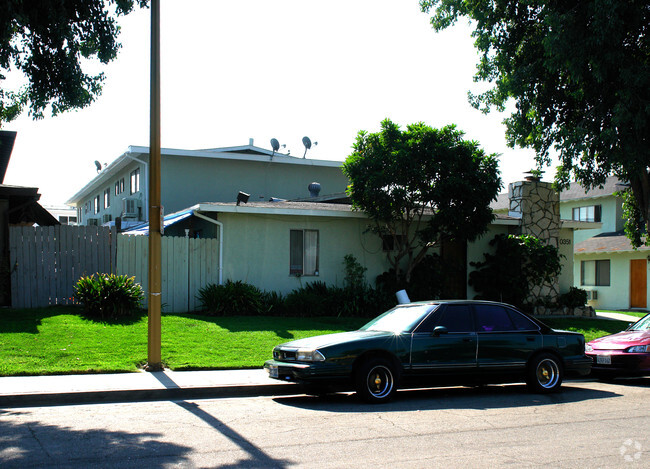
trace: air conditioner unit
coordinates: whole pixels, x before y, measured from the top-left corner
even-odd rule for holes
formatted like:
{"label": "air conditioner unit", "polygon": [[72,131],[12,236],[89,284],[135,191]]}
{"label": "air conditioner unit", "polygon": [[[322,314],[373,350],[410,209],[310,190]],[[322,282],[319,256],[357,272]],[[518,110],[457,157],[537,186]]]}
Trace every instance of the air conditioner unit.
{"label": "air conditioner unit", "polygon": [[588,290],[587,293],[587,299],[590,300],[597,300],[598,298],[598,291],[596,290]]}
{"label": "air conditioner unit", "polygon": [[102,217],[102,223],[104,224],[108,223],[112,221],[112,215],[110,214],[104,214]]}
{"label": "air conditioner unit", "polygon": [[139,215],[139,208],[141,203],[139,199],[131,198],[122,198],[123,205],[123,209],[122,218],[137,218]]}
{"label": "air conditioner unit", "polygon": [[87,225],[90,226],[98,226],[99,224],[99,219],[95,217],[91,217],[87,219]]}

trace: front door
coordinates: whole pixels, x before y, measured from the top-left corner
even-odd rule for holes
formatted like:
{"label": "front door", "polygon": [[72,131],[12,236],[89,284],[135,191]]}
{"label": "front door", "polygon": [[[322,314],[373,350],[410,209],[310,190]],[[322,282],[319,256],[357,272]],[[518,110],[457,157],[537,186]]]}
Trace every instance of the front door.
{"label": "front door", "polygon": [[647,263],[646,259],[638,259],[634,260],[631,260],[630,269],[630,308],[641,308],[645,309],[647,306]]}
{"label": "front door", "polygon": [[[475,332],[470,308],[466,305],[446,305],[442,311],[438,311],[427,321],[419,326],[417,331],[413,334],[411,352],[411,367],[414,373],[420,375],[435,375],[439,377],[473,373],[476,369],[476,357],[477,337]],[[433,335],[434,326],[443,326],[447,328],[447,332],[439,335]]]}

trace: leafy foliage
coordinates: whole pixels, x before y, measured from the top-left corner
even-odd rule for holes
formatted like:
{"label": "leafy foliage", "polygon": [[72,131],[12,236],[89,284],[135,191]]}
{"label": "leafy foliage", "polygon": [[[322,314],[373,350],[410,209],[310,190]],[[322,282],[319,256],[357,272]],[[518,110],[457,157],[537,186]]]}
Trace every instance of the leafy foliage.
{"label": "leafy foliage", "polygon": [[484,262],[473,262],[469,264],[477,269],[471,272],[469,283],[478,292],[477,299],[500,301],[523,307],[530,292],[530,285],[549,281],[561,273],[561,258],[556,247],[543,244],[540,240],[532,236],[497,235],[489,244],[494,247],[494,254],[484,253]]}
{"label": "leafy foliage", "polygon": [[378,290],[385,292],[386,296],[394,297],[395,292],[406,289],[410,299],[413,301],[420,301],[438,299],[449,296],[444,291],[443,284],[446,268],[451,266],[445,266],[440,256],[434,253],[426,256],[414,269],[409,284],[403,277],[396,278],[395,273],[392,269],[378,276],[376,282]]}
{"label": "leafy foliage", "polygon": [[258,315],[262,313],[263,307],[262,293],[256,286],[239,281],[234,282],[229,280],[223,285],[210,284],[204,287],[199,290],[198,298],[202,305],[203,310],[209,315],[218,316],[243,315]]}
{"label": "leafy foliage", "polygon": [[133,315],[140,308],[144,293],[140,284],[135,282],[135,277],[129,277],[125,275],[103,274],[84,276],[79,279],[74,287],[74,294],[75,300],[83,304],[85,315],[93,319],[106,320],[117,319]]}
{"label": "leafy foliage", "polygon": [[565,306],[569,308],[573,308],[580,307],[586,305],[588,297],[587,296],[587,291],[576,287],[570,287],[569,292],[563,294],[559,296],[557,301],[559,306]]}
{"label": "leafy foliage", "polygon": [[476,46],[481,54],[474,80],[492,83],[492,88],[479,95],[470,95],[471,104],[487,113],[493,107],[502,112],[511,98],[516,102],[515,110],[506,121],[508,144],[534,148],[540,166],[550,164],[552,152],[558,152],[561,164],[555,180],[564,188],[572,176],[586,188],[602,185],[611,173],[628,182],[639,217],[629,218],[626,232],[636,247],[641,243],[639,219],[650,227],[650,57],[649,31],[650,13],[647,0],[518,1],[512,0],[420,0],[422,11],[433,11],[431,24],[438,31],[449,27],[461,17],[471,18]]}
{"label": "leafy foliage", "polygon": [[484,233],[493,217],[489,204],[496,196],[501,186],[496,155],[486,155],[476,142],[463,140],[464,133],[449,125],[438,131],[422,123],[411,124],[404,131],[387,118],[381,124],[381,132],[375,133],[359,132],[351,154],[343,165],[344,172],[351,182],[348,191],[355,209],[364,211],[373,221],[373,231],[393,241],[394,249],[386,252],[397,279],[403,277],[409,283],[413,269],[426,255],[430,247],[441,238],[472,240]]}
{"label": "leafy foliage", "polygon": [[6,74],[15,68],[27,77],[27,85],[19,90],[7,90],[0,86],[0,124],[13,120],[19,115],[23,107],[29,105],[31,117],[43,118],[43,111],[50,105],[53,115],[71,109],[87,107],[101,91],[104,74],[90,75],[82,70],[82,60],[95,57],[104,65],[116,58],[120,45],[117,41],[119,27],[116,23],[116,17],[130,13],[136,4],[143,8],[149,0],[92,0],[76,1],[45,0],[41,1],[0,1],[0,82],[6,79]]}

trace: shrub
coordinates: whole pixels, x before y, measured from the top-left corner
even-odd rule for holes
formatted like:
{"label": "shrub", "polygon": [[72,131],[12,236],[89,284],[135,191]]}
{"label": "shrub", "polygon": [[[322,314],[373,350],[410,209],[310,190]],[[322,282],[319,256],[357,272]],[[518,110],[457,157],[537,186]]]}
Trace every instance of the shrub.
{"label": "shrub", "polygon": [[339,315],[339,308],[343,301],[341,293],[342,289],[335,287],[328,287],[323,281],[315,281],[291,292],[287,295],[285,300],[286,314],[290,316],[303,317],[334,316]]}
{"label": "shrub", "polygon": [[91,318],[101,320],[116,319],[132,315],[140,308],[144,293],[140,284],[135,282],[135,278],[124,275],[102,274],[96,273],[98,275],[84,276],[79,279],[74,287],[74,296],[76,301],[82,303],[85,315]]}
{"label": "shrub", "polygon": [[268,292],[264,291],[261,296],[261,306],[262,314],[272,316],[280,316],[285,315],[286,311],[285,303],[285,299],[282,294],[274,291]]}
{"label": "shrub", "polygon": [[225,284],[221,285],[211,284],[207,285],[199,290],[198,298],[202,305],[202,309],[209,315],[220,316],[243,315],[262,315],[263,309],[262,292],[255,286],[239,281],[234,282],[229,279]]}
{"label": "shrub", "polygon": [[385,297],[390,297],[393,301],[395,298],[395,293],[400,290],[405,289],[412,301],[423,301],[441,298],[443,295],[443,287],[444,271],[445,267],[442,262],[441,257],[436,254],[428,254],[421,262],[417,264],[413,270],[410,283],[407,284],[403,278],[396,280],[394,268],[385,272],[377,277],[376,282],[377,288],[382,291]]}
{"label": "shrub", "polygon": [[540,240],[532,236],[497,235],[489,244],[495,248],[494,254],[484,253],[485,261],[469,263],[478,269],[470,273],[469,283],[480,294],[475,298],[504,302],[523,307],[529,296],[532,285],[547,282],[559,275],[561,268],[561,256],[555,247],[543,244]]}
{"label": "shrub", "polygon": [[573,308],[585,306],[587,302],[587,291],[576,287],[570,287],[569,292],[563,294],[559,296],[557,301],[559,306]]}

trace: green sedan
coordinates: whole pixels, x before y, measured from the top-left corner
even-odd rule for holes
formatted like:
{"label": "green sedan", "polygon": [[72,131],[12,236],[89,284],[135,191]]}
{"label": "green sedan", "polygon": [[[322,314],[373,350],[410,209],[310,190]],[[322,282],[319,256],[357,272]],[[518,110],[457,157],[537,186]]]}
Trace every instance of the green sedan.
{"label": "green sedan", "polygon": [[591,361],[585,354],[585,340],[583,334],[556,330],[506,304],[481,301],[433,301],[399,305],[369,322],[357,331],[317,336],[277,345],[273,351],[273,358],[263,365],[272,379],[301,383],[318,393],[334,390],[355,390],[363,400],[374,403],[391,400],[398,388],[446,385],[470,385],[513,382],[526,382],[531,391],[541,393],[559,391],[564,375],[584,376],[590,373]]}

